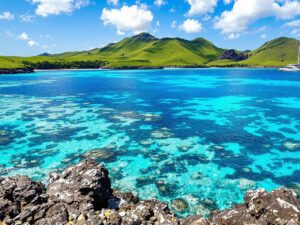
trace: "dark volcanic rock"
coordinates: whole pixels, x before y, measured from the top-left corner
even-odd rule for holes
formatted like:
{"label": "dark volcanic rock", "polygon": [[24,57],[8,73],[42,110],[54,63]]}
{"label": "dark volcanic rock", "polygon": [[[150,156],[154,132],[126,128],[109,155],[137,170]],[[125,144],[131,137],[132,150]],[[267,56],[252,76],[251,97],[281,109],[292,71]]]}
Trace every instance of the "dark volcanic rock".
{"label": "dark volcanic rock", "polygon": [[294,191],[283,188],[278,189],[269,193],[262,189],[255,191],[248,191],[244,198],[245,200],[245,205],[238,205],[231,209],[221,212],[215,213],[211,216],[210,221],[214,224],[231,224],[240,225],[249,224],[272,225],[296,225],[300,224],[300,201]]}
{"label": "dark volcanic rock", "polygon": [[[294,191],[282,188],[269,193],[261,189],[254,191],[250,191],[244,196],[245,204],[238,205],[230,209],[221,212],[215,211],[211,214],[210,218],[206,219],[199,216],[192,216],[185,220],[181,220],[171,213],[166,203],[161,202],[157,200],[146,200],[140,201],[139,198],[131,193],[123,193],[111,190],[111,183],[108,175],[108,171],[101,165],[90,159],[87,159],[74,166],[68,168],[60,174],[52,174],[49,183],[48,190],[41,182],[35,182],[24,176],[18,176],[7,178],[0,178],[0,224],[13,225],[11,224],[56,225],[165,225],[207,225],[211,224],[216,225],[292,225],[300,225],[300,201]],[[188,206],[185,199],[177,199],[173,204],[178,211],[185,210]],[[208,198],[204,201],[210,205],[214,205]]]}
{"label": "dark volcanic rock", "polygon": [[35,182],[25,176],[13,176],[15,177],[4,178],[0,178],[0,220],[8,220],[13,218],[17,216],[27,208],[39,205],[47,201],[48,197],[45,193],[46,189],[44,185],[39,182]]}
{"label": "dark volcanic rock", "polygon": [[226,50],[223,55],[219,57],[219,60],[228,59],[235,61],[240,61],[245,60],[249,57],[246,54],[242,53],[235,52],[237,51],[232,49],[230,50]]}
{"label": "dark volcanic rock", "polygon": [[84,160],[75,166],[68,168],[61,174],[51,174],[48,188],[47,193],[53,201],[65,203],[74,207],[81,210],[100,209],[107,206],[107,201],[111,198],[112,194],[111,184],[110,180],[108,176],[108,172],[103,166],[98,164],[92,160],[88,159]]}

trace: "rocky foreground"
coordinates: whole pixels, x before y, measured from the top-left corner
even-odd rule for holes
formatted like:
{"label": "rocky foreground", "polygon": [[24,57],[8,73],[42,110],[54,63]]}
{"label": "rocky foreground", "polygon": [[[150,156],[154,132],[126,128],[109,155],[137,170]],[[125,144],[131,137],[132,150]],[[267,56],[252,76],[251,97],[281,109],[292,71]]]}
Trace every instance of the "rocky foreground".
{"label": "rocky foreground", "polygon": [[207,225],[211,224],[220,225],[300,225],[300,202],[295,191],[282,188],[269,193],[261,189],[254,191],[250,191],[244,196],[245,203],[224,211],[218,211],[212,212],[210,218],[206,219],[196,216],[192,216],[185,220],[179,219],[171,212],[166,204],[157,200],[139,200],[139,198],[131,193],[122,193],[112,190],[111,183],[108,172],[104,166],[97,164],[94,160],[86,159],[75,166],[68,168],[60,174],[51,174],[49,184],[47,188],[42,183],[33,181],[25,176],[17,176],[6,178],[0,178],[0,225],[21,224],[54,225],[101,225],[149,225],[153,224],[158,225]]}

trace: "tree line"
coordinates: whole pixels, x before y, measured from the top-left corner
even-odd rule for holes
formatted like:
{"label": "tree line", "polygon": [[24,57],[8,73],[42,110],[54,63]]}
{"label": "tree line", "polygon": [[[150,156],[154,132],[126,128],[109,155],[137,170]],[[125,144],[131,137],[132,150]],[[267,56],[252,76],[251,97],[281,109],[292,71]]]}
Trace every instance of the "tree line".
{"label": "tree line", "polygon": [[100,60],[96,60],[94,61],[76,61],[64,62],[52,61],[54,62],[46,61],[34,62],[26,61],[22,61],[23,64],[30,68],[37,69],[95,69],[103,67],[105,64],[105,62]]}

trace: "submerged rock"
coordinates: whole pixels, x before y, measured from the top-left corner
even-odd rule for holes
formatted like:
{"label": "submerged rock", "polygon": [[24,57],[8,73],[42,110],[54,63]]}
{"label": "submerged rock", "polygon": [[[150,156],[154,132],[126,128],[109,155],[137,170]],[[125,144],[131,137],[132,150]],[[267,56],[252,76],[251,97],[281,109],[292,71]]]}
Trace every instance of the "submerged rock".
{"label": "submerged rock", "polygon": [[163,129],[157,130],[152,132],[151,135],[153,138],[162,139],[164,139],[172,137],[174,135],[173,133],[168,130],[170,129],[165,128],[161,128]]}
{"label": "submerged rock", "polygon": [[116,155],[116,153],[111,148],[107,149],[103,148],[97,148],[99,149],[94,149],[86,152],[84,153],[84,157],[95,160],[100,161],[113,161],[115,159]]}
{"label": "submerged rock", "polygon": [[187,210],[189,206],[187,202],[188,201],[183,200],[185,199],[179,198],[178,199],[174,199],[171,203],[171,207],[177,212],[181,213]]}
{"label": "submerged rock", "polygon": [[285,141],[282,145],[283,149],[291,151],[300,151],[300,142]]}

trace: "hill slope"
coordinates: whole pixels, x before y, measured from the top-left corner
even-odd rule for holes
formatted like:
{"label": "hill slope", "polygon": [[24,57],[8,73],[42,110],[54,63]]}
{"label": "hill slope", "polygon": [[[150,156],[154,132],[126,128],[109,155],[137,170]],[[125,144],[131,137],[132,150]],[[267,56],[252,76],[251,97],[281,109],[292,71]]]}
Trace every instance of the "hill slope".
{"label": "hill slope", "polygon": [[0,68],[11,68],[30,67],[42,69],[67,68],[97,68],[102,67],[115,68],[138,67],[156,67],[173,66],[177,67],[204,66],[267,66],[265,67],[276,66],[281,66],[292,63],[296,63],[297,50],[300,45],[300,41],[295,39],[282,37],[269,41],[256,50],[248,53],[249,59],[237,62],[229,60],[216,60],[223,54],[225,50],[217,47],[212,43],[203,38],[198,38],[191,41],[178,38],[167,38],[159,39],[147,33],[142,33],[132,37],[126,38],[116,43],[112,43],[102,48],[98,48],[87,51],[68,52],[54,55],[44,54],[38,56],[28,57],[0,57]]}
{"label": "hill slope", "polygon": [[281,37],[270,41],[266,43],[256,50],[251,52],[250,55],[249,59],[248,59],[242,62],[247,65],[256,66],[284,66],[288,64],[293,64],[297,63],[297,60],[298,48],[300,45],[300,41],[292,38]]}

